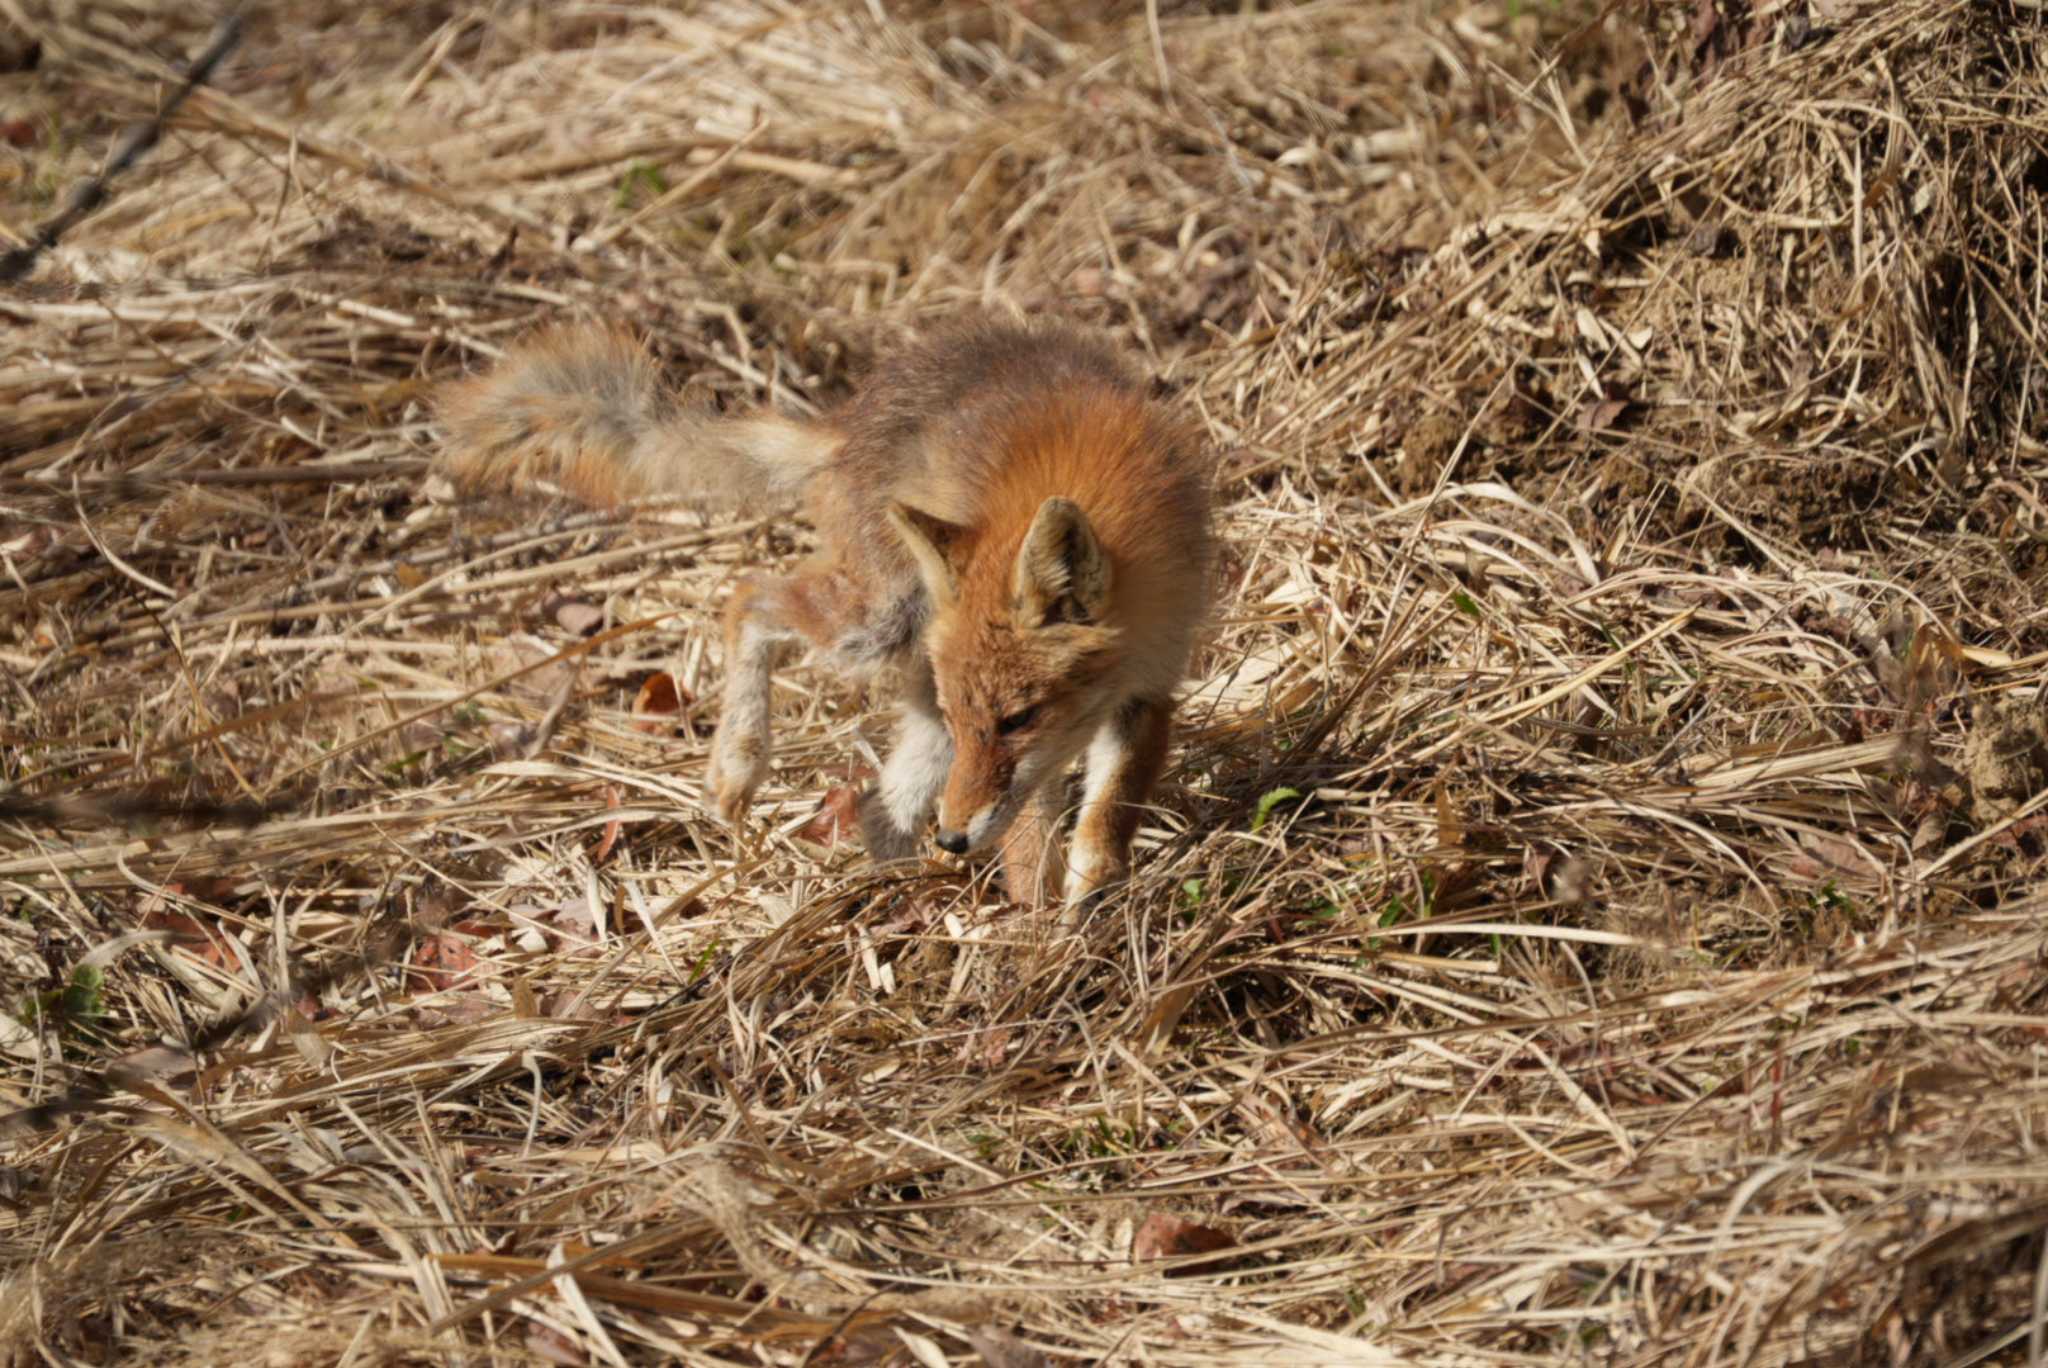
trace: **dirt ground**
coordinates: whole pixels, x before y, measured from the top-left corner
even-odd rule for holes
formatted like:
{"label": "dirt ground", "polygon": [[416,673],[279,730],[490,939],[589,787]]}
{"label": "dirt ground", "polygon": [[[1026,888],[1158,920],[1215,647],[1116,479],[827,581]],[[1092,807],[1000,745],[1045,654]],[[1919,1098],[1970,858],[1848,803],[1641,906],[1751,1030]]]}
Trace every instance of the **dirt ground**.
{"label": "dirt ground", "polygon": [[[2043,854],[2048,854],[2047,21],[2032,0],[1370,0],[369,4],[249,4],[236,44],[92,209],[0,286],[0,1015],[9,1363],[2027,1363],[2048,1334]],[[584,509],[545,490],[472,502],[433,479],[435,390],[552,321],[623,323],[694,401],[817,411],[918,328],[967,310],[1073,319],[1107,334],[1218,452],[1219,594],[1134,879],[1078,927],[1005,903],[984,872],[941,859],[877,869],[840,821],[889,726],[883,703],[801,664],[778,676],[776,768],[743,829],[704,816],[704,772],[723,664],[716,613],[739,573],[799,556],[812,533],[776,510]],[[220,16],[199,6],[0,0],[0,253],[26,246],[172,95]]]}

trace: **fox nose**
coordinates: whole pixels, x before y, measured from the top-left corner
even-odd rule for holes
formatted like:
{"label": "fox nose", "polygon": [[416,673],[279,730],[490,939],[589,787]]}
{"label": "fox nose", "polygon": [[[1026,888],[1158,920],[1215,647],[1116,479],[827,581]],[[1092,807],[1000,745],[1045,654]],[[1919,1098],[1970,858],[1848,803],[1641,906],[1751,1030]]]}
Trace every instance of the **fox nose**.
{"label": "fox nose", "polygon": [[957,855],[967,853],[970,843],[967,832],[941,830],[935,836],[936,843],[942,850]]}

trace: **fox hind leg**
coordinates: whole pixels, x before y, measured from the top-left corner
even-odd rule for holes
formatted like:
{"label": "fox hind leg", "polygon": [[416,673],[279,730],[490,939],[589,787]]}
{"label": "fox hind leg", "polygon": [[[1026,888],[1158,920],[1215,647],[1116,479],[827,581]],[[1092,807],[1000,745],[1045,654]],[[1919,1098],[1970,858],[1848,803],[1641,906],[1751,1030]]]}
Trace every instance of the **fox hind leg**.
{"label": "fox hind leg", "polygon": [[773,672],[797,643],[828,647],[860,612],[858,596],[827,570],[802,570],[790,576],[752,575],[740,580],[725,613],[726,667],[721,715],[711,753],[710,786],[713,806],[722,821],[738,823],[768,772],[772,741],[770,719]]}
{"label": "fox hind leg", "polygon": [[1077,823],[1066,896],[1069,905],[1083,901],[1129,875],[1131,843],[1142,816],[1144,805],[1164,767],[1170,732],[1171,704],[1165,699],[1133,698],[1117,709],[1091,740],[1086,751],[1084,795]]}
{"label": "fox hind leg", "polygon": [[767,773],[771,743],[770,712],[773,673],[798,636],[785,618],[790,582],[777,577],[751,576],[741,582],[726,609],[726,655],[723,700],[710,763],[710,793],[716,814],[726,823],[738,823]]}

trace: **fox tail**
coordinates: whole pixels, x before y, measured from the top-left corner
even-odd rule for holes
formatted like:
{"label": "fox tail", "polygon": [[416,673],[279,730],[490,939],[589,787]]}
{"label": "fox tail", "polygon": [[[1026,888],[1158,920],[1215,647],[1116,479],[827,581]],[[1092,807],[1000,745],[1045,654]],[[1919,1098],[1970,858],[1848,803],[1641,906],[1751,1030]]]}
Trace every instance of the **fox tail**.
{"label": "fox tail", "polygon": [[843,438],[827,426],[766,412],[725,417],[689,408],[665,385],[655,361],[634,339],[611,327],[571,327],[546,330],[521,343],[490,371],[451,384],[442,390],[437,411],[447,439],[436,466],[471,493],[504,490],[542,479],[593,505],[613,505],[651,496],[679,496],[705,507],[733,509],[787,501],[835,453]]}

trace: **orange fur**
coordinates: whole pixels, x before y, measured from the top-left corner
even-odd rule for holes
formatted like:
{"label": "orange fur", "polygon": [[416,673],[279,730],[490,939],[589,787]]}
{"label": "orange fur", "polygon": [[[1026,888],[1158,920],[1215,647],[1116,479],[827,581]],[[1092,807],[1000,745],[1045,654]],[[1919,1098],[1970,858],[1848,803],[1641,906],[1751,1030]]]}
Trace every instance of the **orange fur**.
{"label": "orange fur", "polygon": [[1131,834],[1165,757],[1170,703],[1207,604],[1210,545],[1207,465],[1193,431],[1160,408],[1100,343],[1066,329],[973,321],[938,330],[879,365],[859,395],[824,423],[760,414],[716,420],[678,405],[641,347],[613,330],[550,331],[512,352],[494,372],[450,387],[441,406],[449,443],[442,464],[465,489],[501,487],[543,477],[600,504],[663,492],[734,504],[801,491],[819,536],[819,551],[792,575],[747,577],[728,606],[726,699],[709,775],[718,812],[738,820],[767,771],[769,677],[791,645],[813,646],[851,675],[897,666],[906,684],[898,745],[861,814],[871,849],[883,859],[914,853],[935,799],[946,849],[1001,848],[1012,896],[1030,900],[1059,888],[1062,869],[1052,837],[1066,768],[1085,751],[1087,771],[1068,894],[1084,897],[1127,872]]}

